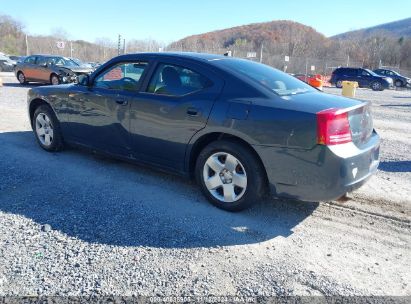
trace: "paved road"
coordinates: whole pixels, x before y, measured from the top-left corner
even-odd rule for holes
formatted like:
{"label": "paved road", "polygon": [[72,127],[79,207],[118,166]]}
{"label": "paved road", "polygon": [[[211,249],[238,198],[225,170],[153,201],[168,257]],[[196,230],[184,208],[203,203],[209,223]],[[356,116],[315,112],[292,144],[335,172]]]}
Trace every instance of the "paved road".
{"label": "paved road", "polygon": [[[72,149],[57,153],[46,153],[37,146],[26,117],[25,96],[27,89],[21,87],[10,79],[4,79],[6,84],[0,91],[0,295],[76,295],[99,294],[132,295],[232,295],[254,296],[261,295],[411,295],[410,277],[411,226],[406,204],[375,203],[366,191],[357,195],[365,201],[358,200],[342,205],[333,202],[311,203],[270,199],[246,212],[231,214],[212,207],[202,196],[195,185],[177,177]],[[380,173],[382,180],[386,175],[398,181],[400,189],[410,183],[408,165],[403,163],[400,172],[391,172],[392,164]],[[409,159],[399,147],[391,155],[397,155],[400,162]],[[397,133],[396,141],[405,142]],[[405,98],[398,101],[405,104],[410,101]],[[400,123],[408,124],[410,120],[405,119]],[[376,120],[384,120],[383,114]]]}

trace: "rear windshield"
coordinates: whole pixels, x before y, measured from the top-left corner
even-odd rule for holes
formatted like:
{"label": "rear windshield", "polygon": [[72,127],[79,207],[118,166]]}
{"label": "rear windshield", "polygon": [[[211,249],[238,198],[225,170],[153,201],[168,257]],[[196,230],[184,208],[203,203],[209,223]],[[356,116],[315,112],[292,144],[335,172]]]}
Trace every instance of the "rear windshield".
{"label": "rear windshield", "polygon": [[315,89],[294,77],[280,71],[269,66],[247,60],[239,59],[230,59],[217,60],[216,63],[228,69],[239,73],[250,78],[281,96],[299,94],[316,91]]}

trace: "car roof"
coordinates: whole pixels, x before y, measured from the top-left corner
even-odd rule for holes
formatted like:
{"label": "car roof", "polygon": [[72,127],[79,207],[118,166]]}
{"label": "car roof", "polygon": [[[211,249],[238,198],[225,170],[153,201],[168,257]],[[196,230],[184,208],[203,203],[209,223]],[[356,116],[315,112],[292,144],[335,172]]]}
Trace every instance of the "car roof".
{"label": "car roof", "polygon": [[149,52],[145,53],[137,53],[131,54],[121,55],[115,58],[123,59],[127,60],[128,59],[132,59],[139,56],[144,57],[168,58],[184,58],[201,61],[211,61],[219,59],[227,58],[226,56],[213,54],[204,53],[186,52]]}

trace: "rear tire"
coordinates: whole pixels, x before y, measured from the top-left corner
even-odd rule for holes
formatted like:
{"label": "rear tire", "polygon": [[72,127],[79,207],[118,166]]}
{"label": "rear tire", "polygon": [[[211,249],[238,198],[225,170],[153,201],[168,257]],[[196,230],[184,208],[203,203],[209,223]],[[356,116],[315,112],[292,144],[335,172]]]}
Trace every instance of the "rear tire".
{"label": "rear tire", "polygon": [[207,199],[216,207],[229,211],[239,211],[249,207],[260,200],[266,192],[266,178],[265,171],[261,163],[250,149],[242,144],[225,140],[219,140],[211,143],[202,150],[199,155],[196,162],[195,172],[196,180]]}
{"label": "rear tire", "polygon": [[33,128],[37,141],[41,147],[45,150],[50,152],[54,152],[59,151],[63,149],[63,139],[61,131],[59,122],[56,116],[50,106],[43,104],[36,108],[33,117],[32,124]]}
{"label": "rear tire", "polygon": [[342,81],[340,80],[339,79],[336,83],[336,87],[338,88],[342,88]]}
{"label": "rear tire", "polygon": [[20,84],[27,84],[27,81],[25,76],[23,72],[20,71],[19,73],[18,71],[17,78]]}

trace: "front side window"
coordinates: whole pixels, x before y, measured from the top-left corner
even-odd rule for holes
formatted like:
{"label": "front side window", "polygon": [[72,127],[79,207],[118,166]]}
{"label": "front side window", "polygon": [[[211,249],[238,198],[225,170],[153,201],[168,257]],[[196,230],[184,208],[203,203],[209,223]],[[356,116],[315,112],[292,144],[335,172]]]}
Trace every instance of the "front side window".
{"label": "front side window", "polygon": [[147,62],[128,62],[126,63],[121,63],[113,66],[109,68],[103,72],[95,79],[94,84],[95,87],[116,90],[138,91],[139,86],[141,77],[148,64]]}
{"label": "front side window", "polygon": [[49,58],[43,57],[39,57],[37,61],[37,65],[42,66],[43,66],[47,63],[48,59]]}
{"label": "front side window", "polygon": [[36,60],[36,57],[34,56],[29,56],[31,57],[26,58],[24,62],[27,63],[34,64]]}
{"label": "front side window", "polygon": [[310,92],[314,92],[317,91],[307,84],[285,73],[266,65],[242,59],[227,58],[215,61],[215,63],[227,69],[241,74],[246,77],[250,78],[267,88],[281,96],[299,94]]}
{"label": "front side window", "polygon": [[66,60],[65,62],[64,58],[60,57],[55,57],[54,60],[54,65],[58,66],[62,66],[66,65]]}
{"label": "front side window", "polygon": [[211,82],[205,77],[200,74],[189,69],[181,66],[166,64],[160,64],[157,68],[149,84],[147,91],[154,94],[174,96],[180,96],[201,90],[211,85]]}

